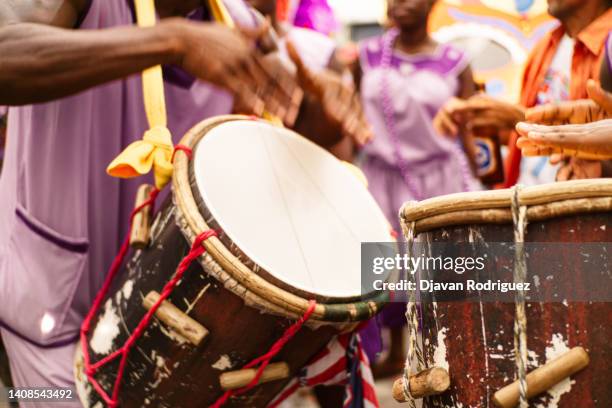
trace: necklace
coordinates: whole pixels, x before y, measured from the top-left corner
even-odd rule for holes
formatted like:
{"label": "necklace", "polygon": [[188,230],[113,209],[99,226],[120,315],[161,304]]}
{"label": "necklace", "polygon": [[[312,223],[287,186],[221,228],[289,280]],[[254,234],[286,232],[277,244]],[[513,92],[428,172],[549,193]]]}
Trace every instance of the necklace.
{"label": "necklace", "polygon": [[[403,157],[401,153],[401,142],[396,128],[393,105],[390,92],[389,77],[388,75],[392,68],[393,45],[399,34],[398,30],[389,30],[383,37],[381,61],[382,74],[381,77],[381,101],[383,113],[390,141],[392,145],[395,162],[395,167],[399,170],[403,180],[414,199],[419,200],[425,198],[419,186],[414,179],[410,175],[410,166]],[[462,185],[463,191],[470,191],[471,189],[468,181],[470,177],[471,171],[463,150],[457,143],[452,143],[452,147],[460,168]]]}

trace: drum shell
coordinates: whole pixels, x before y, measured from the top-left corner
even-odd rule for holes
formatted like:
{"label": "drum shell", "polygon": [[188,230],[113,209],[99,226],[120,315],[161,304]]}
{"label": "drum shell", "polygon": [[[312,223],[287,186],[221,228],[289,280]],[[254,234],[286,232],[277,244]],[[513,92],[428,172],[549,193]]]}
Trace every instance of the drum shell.
{"label": "drum shell", "polygon": [[[444,394],[427,399],[425,406],[438,407],[479,406],[495,406],[491,398],[496,391],[515,380],[515,371],[513,330],[515,310],[514,303],[442,302],[434,303],[426,301],[422,303],[424,353],[427,361],[438,361],[442,349],[451,375],[451,388]],[[549,405],[553,397],[546,393],[529,401],[534,406],[567,408],[582,407],[612,407],[612,396],[608,362],[612,356],[610,341],[612,334],[612,303],[599,302],[553,303],[527,303],[527,342],[530,353],[529,370],[546,363],[546,348],[551,346],[554,336],[561,336],[568,347],[583,346],[590,355],[590,366],[573,376],[571,390],[565,393],[557,393],[557,404]],[[612,231],[604,226],[610,225],[610,212],[559,217],[530,223],[526,235],[526,242],[612,242]],[[417,239],[429,242],[514,242],[513,226],[509,224],[474,224],[459,226],[439,227],[419,234]],[[561,278],[577,284],[589,270],[580,268],[581,264],[568,256],[566,274]],[[506,281],[513,280],[511,276],[496,277]]]}
{"label": "drum shell", "polygon": [[[200,263],[194,262],[167,300],[182,310],[190,310],[189,315],[210,331],[198,347],[187,342],[179,343],[165,325],[154,319],[129,354],[125,374],[121,383],[120,402],[121,407],[198,407],[211,405],[223,392],[219,383],[219,377],[222,372],[240,368],[253,359],[265,353],[294,321],[277,314],[263,312],[260,306],[250,305],[226,287],[239,284],[231,281],[222,283],[206,272]],[[118,334],[113,338],[112,350],[118,349],[129,336],[126,327],[134,328],[146,312],[141,302],[149,291],[160,291],[189,249],[189,245],[175,222],[176,209],[168,198],[157,218],[159,222],[152,230],[152,245],[147,249],[138,251],[119,274],[100,311],[92,322],[99,322],[99,317],[105,313],[107,301],[121,321],[117,326]],[[299,370],[341,330],[355,326],[347,324],[319,324],[303,327],[273,360],[287,362],[293,377]],[[256,386],[252,391],[231,399],[225,406],[245,407],[264,406],[279,393],[290,378]],[[96,374],[96,378],[105,390],[111,390],[119,362],[113,362],[102,367]],[[84,382],[81,387],[89,387],[85,398],[91,407],[102,399]],[[91,332],[88,344],[92,362],[98,361],[106,355],[96,354],[91,345]],[[126,285],[132,287],[131,295],[126,300]],[[83,373],[77,372],[77,383],[84,378]],[[96,325],[91,329],[94,336]]]}

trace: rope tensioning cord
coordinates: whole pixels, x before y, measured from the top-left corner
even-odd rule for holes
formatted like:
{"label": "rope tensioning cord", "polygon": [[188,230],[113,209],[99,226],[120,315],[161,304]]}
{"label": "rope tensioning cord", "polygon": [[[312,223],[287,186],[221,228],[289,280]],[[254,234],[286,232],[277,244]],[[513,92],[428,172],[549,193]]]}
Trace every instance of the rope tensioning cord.
{"label": "rope tensioning cord", "polygon": [[[528,408],[527,393],[527,383],[526,379],[527,371],[527,359],[528,355],[527,342],[527,319],[525,307],[525,293],[521,284],[515,295],[514,345],[515,360],[519,382],[520,402],[520,408]],[[514,231],[515,250],[514,283],[524,283],[526,279],[527,268],[526,261],[524,238],[528,222],[527,217],[527,206],[520,205],[519,194],[522,187],[516,184],[512,191],[512,199],[511,206]]]}
{"label": "rope tensioning cord", "polygon": [[[164,301],[168,298],[191,264],[207,251],[202,243],[211,237],[217,236],[217,232],[213,230],[208,230],[201,233],[195,238],[188,253],[180,262],[171,280],[166,283],[159,298],[147,312],[132,333],[120,348],[95,363],[91,363],[87,341],[87,335],[91,327],[91,323],[107,294],[129,250],[129,237],[131,232],[133,220],[137,213],[149,206],[153,209],[155,201],[160,191],[155,187],[147,200],[133,210],[130,216],[128,233],[110,268],[102,288],[97,294],[92,307],[88,313],[82,325],[80,334],[85,373],[94,390],[100,395],[109,408],[117,408],[120,387],[124,373],[128,355],[131,349],[147,327],[155,313]],[[312,315],[316,307],[316,301],[310,299],[308,307],[303,316],[285,330],[282,336],[273,344],[268,352],[246,364],[243,368],[251,368],[258,366],[257,372],[249,384],[239,389],[226,391],[211,407],[218,408],[225,404],[232,396],[244,394],[257,385],[269,363],[298,332],[304,324]],[[94,376],[99,369],[121,356],[121,360],[110,396],[96,380]],[[192,151],[188,146],[178,145],[174,149],[172,157],[178,150],[182,151],[191,159]]]}
{"label": "rope tensioning cord", "polygon": [[[407,402],[411,408],[416,408],[416,403],[411,394],[409,384],[410,376],[413,371],[413,364],[416,359],[417,372],[423,370],[425,366],[425,361],[421,345],[418,340],[419,322],[416,299],[415,291],[408,290],[408,300],[405,315],[407,322],[409,334],[408,343],[408,351],[402,378],[404,394],[409,397]],[[404,230],[406,237],[406,247],[408,258],[413,258],[413,248],[415,236],[415,223],[413,220]],[[407,277],[410,282],[414,282],[416,289],[416,271],[411,272],[407,270]]]}

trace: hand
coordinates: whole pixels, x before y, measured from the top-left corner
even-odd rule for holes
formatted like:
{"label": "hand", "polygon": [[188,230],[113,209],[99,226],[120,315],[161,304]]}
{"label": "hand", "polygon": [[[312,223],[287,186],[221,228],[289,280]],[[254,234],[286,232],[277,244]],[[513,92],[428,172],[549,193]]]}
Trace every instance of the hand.
{"label": "hand", "polygon": [[600,160],[612,159],[612,119],[578,125],[570,125],[548,126],[524,123],[520,123],[515,127],[521,137],[517,140],[517,145],[525,156],[539,156],[555,154],[562,154],[566,156],[572,156],[583,159]]}
{"label": "hand", "polygon": [[[263,66],[262,56],[256,49],[248,35],[219,24],[206,24],[175,20],[167,24],[173,24],[173,28],[179,41],[181,59],[180,64],[187,72],[198,78],[228,90],[236,97],[236,103],[247,113],[251,113],[259,116],[264,112],[264,107],[270,105],[285,106],[284,94],[275,92],[258,93],[258,90],[275,83],[273,79]],[[261,33],[253,33],[253,37]]]}
{"label": "hand", "polygon": [[333,127],[338,129],[342,135],[350,138],[359,145],[363,145],[371,139],[373,134],[365,117],[359,95],[354,87],[350,86],[343,82],[341,76],[334,72],[327,70],[315,73],[305,66],[293,44],[289,41],[287,48],[290,57],[297,69],[297,76],[298,82],[305,92],[308,99],[319,105],[327,119]]}
{"label": "hand", "polygon": [[551,125],[576,124],[582,124],[612,118],[612,94],[605,91],[593,80],[587,81],[587,93],[590,99],[586,99],[543,105],[529,109],[526,113],[526,121],[536,123]]}
{"label": "hand", "polygon": [[556,177],[556,181],[561,181],[596,178],[602,177],[603,173],[602,161],[596,161],[586,160],[574,157],[570,158],[565,158],[561,155],[553,155],[550,160],[550,164],[555,164],[562,163],[562,164],[557,173]]}
{"label": "hand", "polygon": [[459,133],[459,128],[464,121],[457,112],[466,105],[466,101],[457,97],[453,97],[445,103],[443,107],[438,112],[434,118],[433,122],[433,126],[437,133],[446,136],[457,136]]}
{"label": "hand", "polygon": [[434,124],[440,133],[445,134],[456,135],[459,129],[466,129],[470,130],[480,127],[495,128],[502,139],[505,134],[513,129],[516,123],[524,119],[524,111],[522,107],[498,100],[485,95],[476,95],[466,100],[452,99],[445,106],[434,121]]}

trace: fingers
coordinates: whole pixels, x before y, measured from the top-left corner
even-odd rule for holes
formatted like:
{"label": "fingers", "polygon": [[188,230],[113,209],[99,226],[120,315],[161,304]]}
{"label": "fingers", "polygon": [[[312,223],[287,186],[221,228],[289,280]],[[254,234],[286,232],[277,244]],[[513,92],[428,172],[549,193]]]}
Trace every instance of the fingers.
{"label": "fingers", "polygon": [[590,99],[597,103],[603,110],[605,110],[608,117],[612,116],[612,93],[607,92],[601,88],[602,87],[590,78],[587,82],[587,93]]}
{"label": "fingers", "polygon": [[446,136],[457,136],[459,129],[445,108],[442,108],[435,117],[433,123],[434,129],[440,134]]}
{"label": "fingers", "polygon": [[601,118],[601,110],[597,104],[590,100],[578,100],[554,104],[544,105],[528,109],[525,117],[526,121],[548,125],[581,124],[588,123]]}
{"label": "fingers", "polygon": [[269,19],[266,19],[260,22],[262,23],[256,27],[247,27],[238,25],[237,28],[243,36],[250,40],[256,41],[260,40],[269,34],[271,27],[271,23]]}
{"label": "fingers", "polygon": [[573,174],[573,170],[571,164],[567,163],[563,165],[562,165],[558,171],[556,177],[556,181],[565,181],[570,180]]}
{"label": "fingers", "polygon": [[555,165],[560,163],[564,161],[565,157],[561,154],[552,154],[549,159],[549,161],[551,165]]}
{"label": "fingers", "polygon": [[353,95],[352,107],[351,112],[353,112],[353,118],[352,122],[355,127],[349,128],[349,136],[353,135],[351,138],[356,141],[359,146],[362,146],[372,140],[373,136],[373,132],[364,114],[362,106],[361,101],[358,94]]}
{"label": "fingers", "polygon": [[305,65],[300,56],[295,46],[292,41],[287,41],[287,46],[286,44],[287,51],[292,62],[295,64],[298,81],[303,88],[321,97],[323,90],[319,84],[314,73]]}
{"label": "fingers", "polygon": [[566,108],[564,109],[558,104],[549,104],[547,105],[543,105],[528,109],[525,115],[525,120],[529,122],[547,124],[552,124],[561,123],[567,120],[571,114],[571,110]]}
{"label": "fingers", "polygon": [[286,126],[293,126],[299,110],[303,95],[302,91],[297,85],[293,75],[285,65],[277,54],[273,53],[265,56],[261,56],[255,61],[259,66],[267,75],[266,83],[260,90],[259,95],[266,101],[266,109],[272,114],[276,116],[283,121]]}

